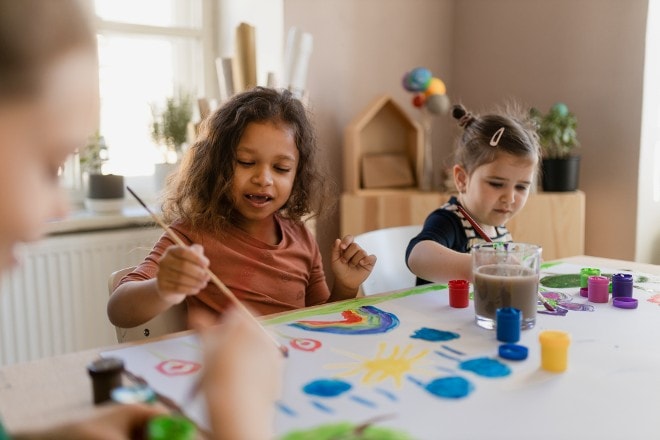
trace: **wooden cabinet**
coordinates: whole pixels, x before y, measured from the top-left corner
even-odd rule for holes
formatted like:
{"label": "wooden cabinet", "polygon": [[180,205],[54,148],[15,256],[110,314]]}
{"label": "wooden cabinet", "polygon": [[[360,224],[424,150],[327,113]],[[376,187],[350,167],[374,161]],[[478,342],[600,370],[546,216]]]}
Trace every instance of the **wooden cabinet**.
{"label": "wooden cabinet", "polygon": [[[582,191],[561,193],[549,193],[543,192],[531,194],[525,207],[507,225],[515,241],[542,245],[544,261],[571,256],[584,254],[585,228],[585,196]],[[429,213],[443,204],[449,199],[449,194],[433,192],[423,192],[416,190],[362,190],[342,195],[340,209],[340,226],[342,235],[349,234],[355,235],[373,230],[397,226],[422,224]]]}

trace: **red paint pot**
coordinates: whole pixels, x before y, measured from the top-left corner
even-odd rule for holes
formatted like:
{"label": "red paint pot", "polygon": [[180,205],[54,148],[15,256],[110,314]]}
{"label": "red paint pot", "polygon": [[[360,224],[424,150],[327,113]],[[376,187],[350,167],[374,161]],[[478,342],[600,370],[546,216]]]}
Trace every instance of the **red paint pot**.
{"label": "red paint pot", "polygon": [[452,280],[448,282],[449,288],[449,305],[454,308],[464,308],[468,307],[469,303],[469,282],[465,280]]}

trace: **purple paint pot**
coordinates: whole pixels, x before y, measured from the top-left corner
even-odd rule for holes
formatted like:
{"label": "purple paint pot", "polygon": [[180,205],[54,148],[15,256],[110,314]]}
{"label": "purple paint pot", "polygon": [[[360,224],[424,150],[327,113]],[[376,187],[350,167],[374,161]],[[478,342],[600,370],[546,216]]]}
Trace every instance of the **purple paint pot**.
{"label": "purple paint pot", "polygon": [[590,276],[588,279],[588,301],[595,303],[607,303],[609,300],[609,290],[608,292],[609,281],[607,277],[599,276]]}
{"label": "purple paint pot", "polygon": [[633,278],[631,274],[617,273],[612,276],[612,294],[613,298],[622,297],[632,297],[633,295],[632,288],[633,290]]}
{"label": "purple paint pot", "polygon": [[586,287],[584,288],[580,288],[580,296],[585,297],[585,298],[588,297],[588,288]]}

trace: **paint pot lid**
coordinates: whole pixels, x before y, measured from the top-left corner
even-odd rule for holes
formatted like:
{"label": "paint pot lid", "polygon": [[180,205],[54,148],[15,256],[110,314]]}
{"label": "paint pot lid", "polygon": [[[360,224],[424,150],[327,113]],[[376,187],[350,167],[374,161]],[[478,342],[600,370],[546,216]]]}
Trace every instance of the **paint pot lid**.
{"label": "paint pot lid", "polygon": [[191,440],[195,438],[197,431],[195,425],[189,420],[183,417],[163,415],[151,419],[148,424],[147,429],[148,438],[151,440]]}
{"label": "paint pot lid", "polygon": [[612,275],[612,281],[622,282],[627,283],[632,283],[633,279],[632,274],[622,273],[617,273]]}
{"label": "paint pot lid", "polygon": [[88,374],[93,377],[103,375],[110,375],[117,374],[122,372],[124,368],[124,363],[122,359],[111,357],[106,358],[98,359],[87,366]]}
{"label": "paint pot lid", "polygon": [[615,297],[617,298],[613,298],[613,306],[620,308],[627,309],[636,309],[638,306],[638,300],[634,298],[630,297]]}
{"label": "paint pot lid", "polygon": [[498,352],[499,356],[505,359],[518,361],[525,360],[528,356],[528,348],[524,346],[517,344],[503,344],[499,346]]}
{"label": "paint pot lid", "polygon": [[456,279],[454,280],[450,280],[447,285],[451,288],[455,288],[460,289],[469,288],[469,281],[460,279]]}
{"label": "paint pot lid", "polygon": [[156,400],[156,394],[148,385],[137,385],[135,386],[119,387],[112,390],[111,393],[111,398],[114,402],[122,404],[147,403],[154,403]]}
{"label": "paint pot lid", "polygon": [[601,276],[591,276],[589,277],[588,278],[588,283],[600,285],[605,285],[609,284],[609,280],[607,277]]}

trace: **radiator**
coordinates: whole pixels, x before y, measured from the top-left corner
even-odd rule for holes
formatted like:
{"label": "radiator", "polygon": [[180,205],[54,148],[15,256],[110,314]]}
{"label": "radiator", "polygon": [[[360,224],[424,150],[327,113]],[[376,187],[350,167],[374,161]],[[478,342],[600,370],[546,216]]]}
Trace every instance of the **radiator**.
{"label": "radiator", "polygon": [[155,228],[135,227],[130,229],[70,234],[50,237],[38,243],[27,245],[21,249],[21,265],[0,277],[0,366],[116,343],[114,328],[107,319],[106,308],[108,296],[107,284],[109,276],[114,270],[138,264],[148,252],[162,232]]}

